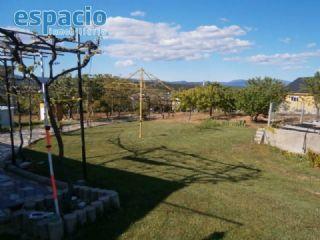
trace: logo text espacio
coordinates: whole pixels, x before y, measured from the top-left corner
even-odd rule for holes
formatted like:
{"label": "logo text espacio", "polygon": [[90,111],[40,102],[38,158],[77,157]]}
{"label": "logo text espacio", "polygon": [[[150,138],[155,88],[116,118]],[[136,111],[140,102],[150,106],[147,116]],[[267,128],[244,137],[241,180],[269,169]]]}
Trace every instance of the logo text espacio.
{"label": "logo text espacio", "polygon": [[67,10],[53,11],[55,10],[42,10],[44,11],[36,10],[32,10],[28,12],[24,10],[19,10],[14,13],[14,21],[15,25],[20,27],[37,26],[42,26],[42,30],[43,34],[49,34],[49,28],[53,26],[66,27],[88,27],[91,25],[97,26],[101,26],[105,24],[107,20],[107,13],[102,10],[97,10],[92,12],[92,6],[85,6],[83,10],[77,10],[72,12]]}

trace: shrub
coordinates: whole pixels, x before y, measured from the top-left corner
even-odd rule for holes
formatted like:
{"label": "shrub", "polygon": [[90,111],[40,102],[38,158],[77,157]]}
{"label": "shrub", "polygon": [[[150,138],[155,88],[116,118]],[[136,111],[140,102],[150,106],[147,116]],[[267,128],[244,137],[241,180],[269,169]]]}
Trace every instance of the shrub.
{"label": "shrub", "polygon": [[220,124],[218,121],[210,119],[209,119],[202,121],[199,126],[200,129],[213,129],[221,126],[221,122]]}
{"label": "shrub", "polygon": [[313,150],[308,149],[307,154],[307,158],[310,162],[313,167],[318,167],[319,169],[320,165],[320,154],[317,153],[312,151]]}
{"label": "shrub", "polygon": [[245,120],[235,121],[221,121],[209,119],[202,121],[201,124],[199,126],[200,129],[214,129],[218,127],[225,126],[246,127],[246,122]]}

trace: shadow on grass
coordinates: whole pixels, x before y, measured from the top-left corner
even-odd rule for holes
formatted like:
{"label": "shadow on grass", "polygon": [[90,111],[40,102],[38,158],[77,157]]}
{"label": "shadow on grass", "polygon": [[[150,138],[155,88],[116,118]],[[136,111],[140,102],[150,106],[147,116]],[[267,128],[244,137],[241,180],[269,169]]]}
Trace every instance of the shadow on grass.
{"label": "shadow on grass", "polygon": [[[88,184],[97,187],[116,190],[119,193],[121,205],[121,209],[99,220],[99,224],[89,225],[79,231],[77,239],[116,239],[127,230],[130,225],[142,218],[172,193],[184,187],[181,183],[169,181],[157,178],[120,170],[92,164],[87,164],[88,172]],[[25,153],[27,157],[32,159],[34,171],[46,176],[49,175],[46,162],[40,166],[37,162],[43,162],[48,156],[42,152],[37,152],[29,149],[25,149]],[[70,158],[64,158],[63,161],[70,178],[74,181],[82,178],[82,172],[81,162]],[[61,164],[58,163],[57,156],[53,156],[56,175],[57,179],[66,180],[66,176],[62,176],[62,172],[60,168]]]}
{"label": "shadow on grass", "polygon": [[[217,215],[210,214],[186,207],[176,203],[171,203],[166,200],[171,194],[194,182],[209,183],[215,184],[225,181],[234,183],[246,180],[257,178],[260,174],[260,170],[243,164],[230,164],[215,160],[205,158],[195,154],[179,151],[162,146],[145,149],[135,150],[128,146],[122,143],[120,137],[109,141],[127,154],[124,156],[96,164],[87,163],[88,173],[88,184],[97,187],[116,190],[119,193],[121,205],[121,209],[99,220],[97,224],[87,226],[79,231],[77,239],[116,239],[121,235],[126,232],[131,225],[143,218],[158,205],[161,203],[194,214],[216,219],[229,223],[238,227],[243,225],[243,223]],[[82,171],[81,162],[77,160],[68,158],[63,158],[63,164],[57,163],[57,156],[54,156],[55,171],[58,179],[66,180],[67,176],[63,175],[62,166],[64,165],[69,178],[74,181],[82,178]],[[25,149],[25,155],[33,161],[34,171],[47,176],[49,175],[46,161],[43,165],[36,164],[47,159],[47,155],[42,152],[37,152],[30,149]],[[139,169],[132,168],[128,171],[112,168],[105,166],[112,161],[126,161],[139,164]],[[225,233],[213,233],[207,239],[222,239]],[[196,161],[197,164],[192,163]]]}
{"label": "shadow on grass", "polygon": [[[222,181],[235,182],[243,181],[259,177],[261,170],[251,166],[239,163],[235,164],[227,163],[213,159],[209,159],[196,154],[180,151],[163,146],[149,148],[147,149],[137,150],[124,145],[121,140],[120,136],[116,137],[118,138],[108,141],[128,153],[126,156],[110,160],[100,163],[100,165],[104,165],[108,163],[121,160],[142,163],[141,170],[148,168],[148,166],[158,167],[162,168],[154,168],[155,171],[160,172],[162,171],[164,174],[175,175],[174,179],[169,179],[184,184],[190,184],[195,182],[200,183],[213,183],[215,184]],[[182,174],[177,174],[182,171]],[[154,154],[151,157],[150,154]]]}
{"label": "shadow on grass", "polygon": [[209,235],[209,236],[204,238],[203,240],[220,240],[224,238],[225,236],[225,232],[215,232]]}

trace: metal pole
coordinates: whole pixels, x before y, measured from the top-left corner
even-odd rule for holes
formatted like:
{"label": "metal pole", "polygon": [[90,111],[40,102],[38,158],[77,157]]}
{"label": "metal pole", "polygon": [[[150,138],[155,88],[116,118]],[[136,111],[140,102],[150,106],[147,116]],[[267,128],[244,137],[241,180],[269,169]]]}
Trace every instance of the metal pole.
{"label": "metal pole", "polygon": [[140,79],[140,105],[139,110],[140,110],[139,127],[139,138],[142,138],[142,116],[143,110],[142,112],[143,102],[143,77],[144,71],[142,67],[140,70],[141,71],[140,74],[141,74]]}
{"label": "metal pole", "polygon": [[10,131],[11,149],[11,156],[12,164],[16,165],[15,151],[14,146],[13,126],[11,107],[11,103],[10,86],[8,76],[8,69],[7,60],[4,60],[5,75],[5,79],[7,96],[7,104],[9,117]]}
{"label": "metal pole", "polygon": [[268,116],[268,128],[270,126],[271,122],[271,118],[272,112],[273,104],[274,103],[270,102]]}
{"label": "metal pole", "polygon": [[[85,140],[84,125],[83,104],[83,98],[82,81],[83,83],[81,68],[80,69],[81,61],[81,56],[79,52],[77,53],[78,63],[78,88],[79,102],[80,122],[81,134],[82,160],[83,176],[84,180],[87,180],[87,173],[86,154]],[[80,36],[78,33],[78,45],[80,42]]]}
{"label": "metal pole", "polygon": [[302,100],[302,108],[300,118],[300,124],[304,123],[303,122],[304,114],[304,103]]}
{"label": "metal pole", "polygon": [[54,173],[52,159],[51,147],[52,147],[51,143],[50,126],[48,119],[48,115],[47,111],[48,107],[47,96],[46,87],[44,81],[44,72],[43,57],[41,53],[40,52],[41,64],[42,83],[42,87],[44,106],[44,116],[45,126],[46,140],[47,145],[46,145],[48,157],[48,161],[50,173],[51,184],[54,202],[55,207],[55,211],[58,216],[60,216],[60,213],[58,200],[57,191]]}

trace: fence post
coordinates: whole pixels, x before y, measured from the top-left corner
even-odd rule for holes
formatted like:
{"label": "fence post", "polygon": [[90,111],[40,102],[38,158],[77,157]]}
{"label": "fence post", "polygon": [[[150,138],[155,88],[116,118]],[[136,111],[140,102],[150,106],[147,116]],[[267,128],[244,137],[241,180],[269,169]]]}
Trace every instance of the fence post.
{"label": "fence post", "polygon": [[268,128],[270,126],[271,122],[271,118],[272,112],[273,104],[274,103],[270,102],[268,116]]}
{"label": "fence post", "polygon": [[302,102],[302,106],[300,118],[300,124],[304,123],[303,122],[304,114],[304,102]]}

